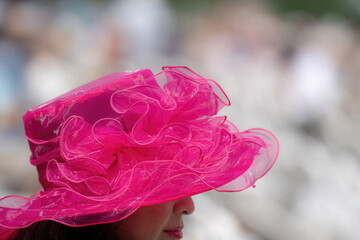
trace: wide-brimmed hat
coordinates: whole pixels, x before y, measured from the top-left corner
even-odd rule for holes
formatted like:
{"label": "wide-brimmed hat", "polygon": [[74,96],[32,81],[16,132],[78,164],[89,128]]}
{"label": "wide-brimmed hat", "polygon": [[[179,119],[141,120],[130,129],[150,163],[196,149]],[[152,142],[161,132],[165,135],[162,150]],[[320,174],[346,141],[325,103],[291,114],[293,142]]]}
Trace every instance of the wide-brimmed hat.
{"label": "wide-brimmed hat", "polygon": [[8,196],[0,200],[0,228],[5,236],[6,230],[23,228],[35,222],[43,220],[52,220],[71,226],[83,226],[118,221],[127,217],[139,207],[162,203],[190,196],[214,189],[227,192],[240,191],[250,187],[272,167],[278,155],[278,141],[269,131],[257,128],[241,132],[223,116],[215,116],[222,107],[231,103],[219,85],[214,81],[203,77],[185,67],[164,67],[162,72],[154,76],[150,70],[128,71],[109,75],[84,85],[54,99],[29,110],[23,117],[26,135],[32,154],[30,161],[37,169],[40,182],[44,189],[32,197]]}

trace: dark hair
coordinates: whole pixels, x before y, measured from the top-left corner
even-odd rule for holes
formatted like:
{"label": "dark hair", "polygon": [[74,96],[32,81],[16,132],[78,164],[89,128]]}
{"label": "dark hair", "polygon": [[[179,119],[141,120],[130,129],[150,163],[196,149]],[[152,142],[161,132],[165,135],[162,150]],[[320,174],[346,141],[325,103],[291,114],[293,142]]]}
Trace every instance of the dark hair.
{"label": "dark hair", "polygon": [[28,227],[19,230],[15,240],[77,240],[81,239],[94,240],[119,240],[119,238],[116,234],[115,224],[101,224],[82,227],[70,227],[60,223],[48,220],[34,223]]}

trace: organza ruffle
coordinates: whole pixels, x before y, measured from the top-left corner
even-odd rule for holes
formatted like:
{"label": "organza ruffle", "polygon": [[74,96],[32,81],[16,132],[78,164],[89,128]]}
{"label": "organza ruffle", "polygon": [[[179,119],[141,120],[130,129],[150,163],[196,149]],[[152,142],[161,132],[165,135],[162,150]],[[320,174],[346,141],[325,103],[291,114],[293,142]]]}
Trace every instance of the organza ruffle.
{"label": "organza ruffle", "polygon": [[152,77],[147,70],[119,75],[110,75],[102,79],[103,84],[98,80],[91,85],[86,85],[52,101],[31,110],[24,117],[26,133],[33,153],[31,163],[37,167],[39,178],[44,190],[32,197],[8,196],[0,200],[0,225],[4,230],[22,228],[40,220],[53,220],[71,226],[80,226],[118,221],[126,217],[141,206],[157,204],[189,196],[214,189],[218,191],[240,191],[251,186],[271,168],[278,156],[278,143],[274,135],[264,129],[252,129],[241,132],[224,117],[214,116],[223,107],[231,104],[219,85],[212,80],[206,79],[185,67],[164,67],[162,72]]}

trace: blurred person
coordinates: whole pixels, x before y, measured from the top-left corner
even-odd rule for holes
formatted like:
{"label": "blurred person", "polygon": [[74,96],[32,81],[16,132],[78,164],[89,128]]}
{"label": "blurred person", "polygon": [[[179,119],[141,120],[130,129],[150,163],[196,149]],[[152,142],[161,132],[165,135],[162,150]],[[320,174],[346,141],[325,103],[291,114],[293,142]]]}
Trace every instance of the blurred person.
{"label": "blurred person", "polygon": [[298,31],[299,40],[297,42],[294,53],[288,64],[287,72],[285,76],[287,89],[285,91],[285,95],[286,101],[284,101],[286,110],[293,123],[297,124],[303,131],[313,136],[322,138],[323,134],[321,126],[324,120],[335,108],[338,102],[341,86],[339,80],[340,76],[338,60],[334,54],[328,42],[334,40],[326,39],[328,35],[321,31],[323,27],[320,23],[310,23],[302,27],[304,29]]}
{"label": "blurred person", "polygon": [[31,45],[31,51],[28,62],[25,69],[25,91],[28,105],[34,105],[49,100],[55,95],[61,94],[67,91],[76,85],[74,70],[75,67],[73,58],[72,45],[75,37],[65,24],[61,25],[55,12],[53,17],[46,28],[44,28],[40,39],[39,39]]}
{"label": "blurred person", "polygon": [[[221,76],[225,88],[229,89],[230,96],[234,96],[233,104],[236,104],[237,108],[248,114],[256,115],[265,112],[272,115],[278,109],[277,86],[279,75],[277,57],[280,46],[283,28],[283,23],[274,15],[270,6],[263,2],[259,1],[237,1],[233,2],[219,2],[210,8],[212,9],[189,23],[189,27],[193,30],[188,33],[188,43],[186,51],[190,58],[195,60],[201,66],[205,69],[211,69],[212,73],[217,76]],[[267,98],[266,103],[259,95]],[[257,94],[254,94],[254,89],[256,89]],[[244,96],[241,98],[236,96]]]}
{"label": "blurred person", "polygon": [[29,52],[29,42],[32,38],[32,28],[29,23],[24,20],[33,9],[31,7],[27,7],[20,5],[3,2],[1,4],[0,41],[0,117],[1,115],[0,125],[6,129],[15,127],[20,114],[22,105],[24,100],[20,93],[23,91],[23,82],[24,68],[26,64]]}
{"label": "blurred person", "polygon": [[0,126],[5,126],[6,128],[12,126],[18,117],[18,113],[20,112],[20,108],[22,99],[20,93],[22,89],[23,79],[23,70],[26,58],[26,52],[11,39],[4,37],[0,40],[0,114],[1,118],[0,122]]}
{"label": "blurred person", "polygon": [[[7,62],[1,65],[6,67],[7,72],[14,71],[13,76],[9,76],[5,81],[11,81],[16,94],[9,92],[9,94],[18,95],[18,99],[20,107],[30,101],[26,96],[29,91],[31,92],[31,88],[39,85],[44,86],[52,80],[48,77],[47,81],[37,85],[32,83],[33,80],[29,78],[28,68],[32,68],[32,65],[36,63],[34,56],[38,54],[38,49],[36,49],[40,44],[44,44],[43,48],[49,47],[45,45],[48,37],[47,33],[52,21],[51,20],[51,15],[54,11],[47,5],[42,5],[35,2],[9,2],[6,6],[6,10],[4,14],[2,26],[3,30],[4,38],[2,42],[3,47],[2,52],[5,56]],[[39,79],[47,73],[44,69],[44,65],[41,66],[42,73],[35,77]],[[34,99],[40,98],[44,100],[41,96],[41,90],[38,93],[33,95]],[[49,61],[48,68],[47,70],[51,71],[51,61]]]}
{"label": "blurred person", "polygon": [[272,133],[263,129],[251,129],[241,132],[223,116],[215,116],[219,110],[230,103],[222,89],[215,81],[205,78],[185,67],[164,67],[162,72],[155,75],[149,70],[129,71],[111,74],[84,85],[52,100],[31,109],[24,115],[25,134],[28,140],[32,154],[30,161],[37,169],[43,190],[29,198],[17,196],[8,196],[0,199],[0,239],[117,239],[152,240],[181,239],[183,226],[182,217],[195,211],[191,196],[211,190],[223,192],[238,192],[250,187],[272,167],[278,155],[278,141]]}
{"label": "blurred person", "polygon": [[177,48],[175,39],[173,38],[174,34],[175,24],[174,16],[167,4],[166,0],[145,1],[147,0],[126,0],[124,1],[115,1],[109,5],[108,13],[109,17],[113,23],[113,26],[117,27],[118,31],[122,33],[123,38],[121,44],[123,44],[126,52],[126,60],[130,66],[135,62],[138,64],[156,64],[157,62],[167,58],[172,55]]}

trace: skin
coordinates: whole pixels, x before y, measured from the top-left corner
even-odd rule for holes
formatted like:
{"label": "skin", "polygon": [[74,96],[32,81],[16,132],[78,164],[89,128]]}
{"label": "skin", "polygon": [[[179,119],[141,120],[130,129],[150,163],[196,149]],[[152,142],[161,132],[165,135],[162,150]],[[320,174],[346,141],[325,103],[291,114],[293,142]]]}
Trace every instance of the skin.
{"label": "skin", "polygon": [[134,240],[179,240],[182,236],[182,230],[184,226],[182,219],[183,215],[190,215],[195,209],[194,203],[191,197],[185,198],[169,202],[151,206],[142,207],[125,219],[118,223],[115,227],[119,239]]}

